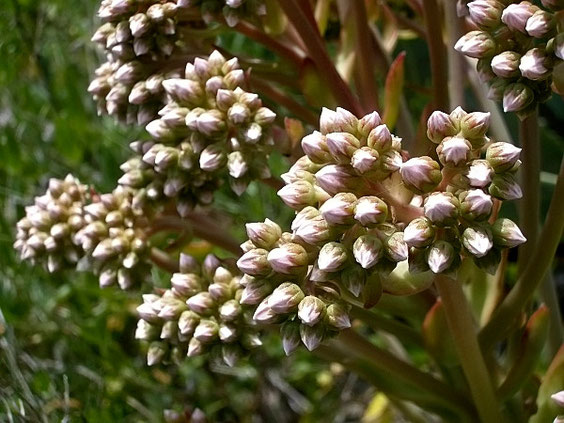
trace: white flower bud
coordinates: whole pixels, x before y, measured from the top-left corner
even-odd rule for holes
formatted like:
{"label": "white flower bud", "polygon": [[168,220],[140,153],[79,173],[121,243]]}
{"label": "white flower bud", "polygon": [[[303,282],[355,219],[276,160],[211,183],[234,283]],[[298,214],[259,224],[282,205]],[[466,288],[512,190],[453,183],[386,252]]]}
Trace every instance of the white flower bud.
{"label": "white flower bud", "polygon": [[468,3],[469,14],[472,21],[481,28],[494,28],[498,27],[501,21],[501,16],[504,6],[503,4],[495,0],[475,0]]}
{"label": "white flower bud", "polygon": [[360,146],[360,141],[352,134],[345,132],[334,132],[326,135],[325,139],[327,147],[334,160],[340,163],[349,163],[353,154]]}
{"label": "white flower bud", "polygon": [[534,81],[546,79],[553,73],[550,65],[550,61],[543,48],[532,48],[525,53],[521,58],[519,66],[522,76],[530,80],[534,80]]}
{"label": "white flower bud", "polygon": [[491,143],[486,152],[486,160],[495,171],[496,172],[504,172],[512,168],[518,160],[522,149],[508,143],[502,142]]}
{"label": "white flower bud", "polygon": [[221,143],[216,143],[208,146],[202,151],[200,156],[199,161],[200,168],[204,171],[208,172],[212,172],[218,170],[222,168],[226,165],[227,161],[227,156]]}
{"label": "white flower bud", "polygon": [[517,4],[510,4],[503,10],[501,19],[510,29],[524,33],[526,33],[526,29],[525,31],[527,21],[539,8],[533,5],[527,1],[523,1]]}
{"label": "white flower bud", "polygon": [[325,136],[319,132],[315,131],[313,133],[308,135],[303,138],[301,142],[302,148],[304,152],[309,158],[309,159],[315,163],[321,163],[319,164],[327,163],[331,161],[331,155],[328,148]]}
{"label": "white flower bud", "polygon": [[515,83],[507,85],[503,92],[503,106],[504,112],[518,112],[524,110],[528,106],[534,101],[534,93],[531,88],[524,84],[520,83]]}
{"label": "white flower bud", "polygon": [[178,327],[181,334],[187,336],[193,334],[194,331],[200,320],[200,316],[192,311],[188,310],[182,313],[179,318],[178,323]]}
{"label": "white flower bud", "polygon": [[298,244],[292,243],[288,243],[276,248],[269,252],[267,258],[274,271],[284,274],[299,274],[305,272],[309,263],[308,255],[305,249]]}
{"label": "white flower bud", "polygon": [[[238,332],[236,327],[234,326],[223,323],[219,325],[218,335],[220,340],[225,343],[229,343],[234,342],[237,338]],[[229,361],[234,363],[237,360],[233,361],[229,360]]]}
{"label": "white flower bud", "polygon": [[315,175],[317,184],[326,192],[330,195],[335,195],[340,192],[354,192],[362,186],[362,181],[356,174],[350,165],[332,165],[327,165],[320,169]]}
{"label": "white flower bud", "polygon": [[458,200],[450,193],[446,192],[433,192],[425,199],[424,208],[424,215],[432,222],[436,224],[441,224],[448,225],[454,223],[458,217],[459,209],[458,211],[460,205]]}
{"label": "white flower bud", "polygon": [[158,334],[157,327],[152,325],[148,322],[144,320],[138,320],[135,335],[135,339],[142,340],[150,340],[155,338]]}
{"label": "white flower bud", "polygon": [[356,171],[362,174],[369,172],[376,169],[378,164],[379,154],[375,149],[368,147],[362,147],[354,152],[351,158],[350,164]]}
{"label": "white flower bud", "polygon": [[214,321],[207,319],[202,319],[194,331],[193,337],[204,344],[209,343],[217,338],[219,329],[218,324]]}
{"label": "white flower bud", "polygon": [[166,348],[165,344],[158,342],[153,342],[149,347],[147,354],[147,366],[151,366],[155,365],[159,363],[164,359],[167,352],[167,348]]}
{"label": "white flower bud", "polygon": [[376,265],[384,253],[383,244],[378,237],[371,235],[362,235],[354,242],[352,250],[354,258],[364,269],[368,269]]}
{"label": "white flower bud", "polygon": [[244,273],[253,276],[265,276],[269,274],[272,270],[268,260],[267,259],[268,254],[269,254],[267,250],[259,248],[256,248],[249,251],[244,254],[238,259],[237,264],[238,268]]}
{"label": "white flower bud", "polygon": [[347,224],[351,222],[353,217],[357,197],[351,193],[339,193],[328,200],[320,207],[319,211],[326,221],[331,224]]}
{"label": "white flower bud", "polygon": [[410,159],[401,165],[400,172],[402,179],[406,187],[417,193],[425,193],[434,190],[441,181],[442,177],[439,164],[428,156],[423,156]]}
{"label": "white flower bud", "polygon": [[404,240],[404,232],[395,232],[388,238],[384,244],[386,255],[389,259],[395,262],[400,262],[408,259],[409,249],[407,245]]}
{"label": "white flower bud", "polygon": [[222,115],[218,110],[213,109],[203,113],[199,115],[196,122],[198,131],[203,134],[207,136],[212,136],[222,131],[225,127],[224,117]]}
{"label": "white flower bud", "polygon": [[475,189],[463,192],[460,195],[461,213],[466,219],[473,220],[484,220],[488,218],[492,212],[493,202],[490,196],[480,189]]}
{"label": "white flower bud", "polygon": [[207,292],[201,292],[189,298],[186,303],[191,310],[197,313],[202,314],[206,313],[209,309],[215,305],[212,296]]}
{"label": "white flower bud", "polygon": [[320,270],[327,272],[335,272],[341,270],[348,260],[348,253],[347,249],[343,244],[336,242],[331,242],[324,245],[320,251],[317,260],[317,264]]}
{"label": "white flower bud", "polygon": [[388,128],[386,124],[382,124],[373,129],[369,134],[367,140],[367,146],[379,152],[383,152],[389,150],[392,146],[392,135]]}
{"label": "white flower bud", "polygon": [[351,323],[350,318],[347,311],[345,307],[339,304],[334,303],[328,306],[326,312],[326,318],[327,324],[334,328],[338,330],[343,330],[351,327]]}
{"label": "white flower bud", "polygon": [[269,285],[265,281],[259,280],[255,280],[248,283],[245,287],[241,295],[240,304],[252,305],[257,304],[262,300],[272,291]]}
{"label": "white flower bud", "polygon": [[247,173],[249,169],[249,165],[242,153],[239,151],[235,151],[228,154],[227,167],[228,167],[229,175],[236,179],[241,178]]}
{"label": "white flower bud", "polygon": [[317,323],[321,321],[325,315],[326,309],[325,303],[320,299],[314,296],[309,295],[302,299],[298,306],[298,317],[304,325],[313,326]]}
{"label": "white flower bud", "polygon": [[454,167],[465,165],[471,157],[472,150],[472,146],[469,141],[464,138],[457,136],[453,137],[447,137],[441,142],[437,148],[437,153],[442,165]]}
{"label": "white flower bud", "polygon": [[564,390],[563,390],[551,395],[551,398],[555,404],[559,407],[560,407],[564,408]]}
{"label": "white flower bud", "polygon": [[455,255],[456,253],[453,247],[450,243],[443,241],[436,241],[428,248],[427,255],[427,261],[428,265],[432,272],[437,274],[442,273],[449,269],[454,261]]}
{"label": "white flower bud", "polygon": [[489,34],[483,31],[471,31],[466,34],[457,41],[454,48],[467,56],[480,59],[481,58],[491,57],[496,52],[496,42]]}
{"label": "white flower bud", "polygon": [[453,122],[449,115],[443,112],[439,111],[434,111],[430,116],[427,121],[427,135],[430,140],[435,143],[439,144],[446,137],[454,136],[458,131],[455,122]]}
{"label": "white flower bud", "polygon": [[166,92],[176,101],[183,103],[185,102],[190,103],[196,103],[201,97],[202,99],[203,92],[199,83],[188,79],[175,78],[162,81],[162,85]]}
{"label": "white flower bud", "polygon": [[288,356],[298,348],[300,344],[300,325],[294,322],[288,321],[282,325],[281,330],[282,342],[285,353]]}
{"label": "white flower bud", "polygon": [[325,330],[323,325],[312,326],[304,325],[300,325],[300,334],[302,341],[308,350],[312,351],[318,347],[321,343],[323,341]]}
{"label": "white flower bud", "polygon": [[268,296],[258,305],[253,316],[253,320],[259,323],[264,324],[268,324],[276,322],[279,318],[278,314],[273,311],[268,304],[270,296]]}
{"label": "white flower bud", "polygon": [[485,256],[493,247],[493,236],[491,230],[485,226],[473,226],[465,229],[462,235],[462,242],[467,251],[474,256],[480,258]]}
{"label": "white flower bud", "polygon": [[358,125],[358,131],[360,135],[364,138],[368,137],[369,134],[373,129],[382,124],[381,116],[375,111],[366,115],[359,120]]}
{"label": "white flower bud", "polygon": [[374,196],[364,196],[358,200],[354,208],[354,218],[364,226],[376,225],[382,223],[387,219],[388,211],[387,204],[379,198]]}
{"label": "white flower bud", "polygon": [[500,218],[495,221],[492,227],[494,245],[509,248],[513,248],[526,242],[526,239],[517,225],[509,219],[505,218]]}
{"label": "white flower bud", "polygon": [[553,29],[555,25],[555,20],[553,14],[542,10],[538,10],[527,20],[525,29],[528,34],[536,38],[543,38],[547,36]]}
{"label": "white flower bud", "polygon": [[299,221],[299,226],[293,225],[296,229],[294,231],[295,235],[299,237],[308,244],[315,245],[327,242],[332,237],[333,233],[327,221],[318,212],[315,216],[312,212],[312,216]]}
{"label": "white flower bud", "polygon": [[333,132],[347,132],[351,133],[355,131],[358,125],[358,119],[351,113],[343,108],[337,107],[336,111],[332,111],[326,108],[322,108],[320,119],[320,129],[321,133],[326,134]]}
{"label": "white flower bud", "polygon": [[201,355],[204,351],[204,346],[200,341],[195,338],[192,338],[189,343],[188,348],[187,356],[190,357],[195,357]]}
{"label": "white flower bud", "polygon": [[269,219],[265,219],[265,221],[263,222],[252,223],[246,224],[246,231],[249,238],[253,244],[260,248],[264,248],[269,249],[279,240],[282,235],[282,231],[279,225]]}
{"label": "white flower bud", "polygon": [[433,240],[435,235],[435,231],[433,226],[429,220],[425,218],[417,218],[412,220],[404,230],[404,240],[406,244],[410,247],[422,248],[431,244]]}
{"label": "white flower bud", "polygon": [[286,281],[276,288],[268,298],[268,305],[275,314],[284,314],[296,311],[299,303],[304,299],[305,295],[298,285]]}

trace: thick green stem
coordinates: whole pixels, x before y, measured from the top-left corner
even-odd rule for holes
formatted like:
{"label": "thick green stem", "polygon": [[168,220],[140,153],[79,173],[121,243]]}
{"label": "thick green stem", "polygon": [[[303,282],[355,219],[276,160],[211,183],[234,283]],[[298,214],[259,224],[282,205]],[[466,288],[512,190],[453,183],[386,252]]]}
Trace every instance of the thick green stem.
{"label": "thick green stem", "polygon": [[472,397],[477,408],[481,421],[487,423],[504,421],[499,406],[496,400],[495,393],[476,335],[476,327],[466,298],[459,282],[443,275],[437,275],[435,282],[443,303],[448,325],[454,341],[456,350],[471,391]]}
{"label": "thick green stem", "polygon": [[546,218],[545,223],[528,264],[516,283],[507,296],[497,309],[488,323],[481,331],[479,335],[479,340],[483,350],[489,350],[495,345],[496,341],[502,339],[512,327],[512,325],[519,316],[530,299],[543,280],[550,267],[553,258],[560,241],[564,227],[564,159],[561,166],[558,178]]}
{"label": "thick green stem", "polygon": [[327,86],[331,91],[340,105],[360,117],[364,113],[359,101],[353,94],[346,82],[342,79],[334,65],[327,51],[325,43],[318,31],[317,25],[311,23],[311,19],[303,10],[304,5],[302,0],[279,0],[279,4],[289,19],[292,23],[307,47],[309,55],[315,64],[319,72],[321,77],[325,79]]}
{"label": "thick green stem", "polygon": [[433,90],[434,97],[433,102],[434,110],[448,111],[450,106],[449,104],[448,83],[447,85],[448,77],[447,54],[442,35],[442,14],[437,0],[423,0],[423,7],[431,67]]}

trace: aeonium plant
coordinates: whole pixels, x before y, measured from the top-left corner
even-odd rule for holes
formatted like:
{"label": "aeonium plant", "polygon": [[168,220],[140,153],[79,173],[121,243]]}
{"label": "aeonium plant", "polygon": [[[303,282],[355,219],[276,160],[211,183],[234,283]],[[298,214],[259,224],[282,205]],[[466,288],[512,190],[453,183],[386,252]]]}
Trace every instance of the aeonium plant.
{"label": "aeonium plant", "polygon": [[[102,112],[144,127],[147,135],[129,145],[134,155],[121,166],[123,174],[112,193],[101,194],[69,175],[63,180],[51,179],[46,194],[36,198],[18,225],[15,246],[22,258],[56,273],[68,267],[95,272],[102,287],[116,286],[143,291],[135,337],[146,344],[148,365],[178,365],[196,355],[234,367],[260,350],[262,332],[279,331],[282,348],[288,356],[302,345],[319,359],[336,362],[367,380],[399,406],[408,401],[420,421],[561,421],[564,385],[562,325],[550,278],[545,280],[564,225],[564,177],[560,175],[540,232],[537,104],[551,97],[551,79],[561,62],[561,5],[558,1],[528,2],[476,0],[458,4],[439,4],[436,0],[375,5],[362,1],[199,1],[103,0],[99,14],[104,23],[92,38],[104,48],[108,56],[89,88]],[[405,54],[392,63],[385,47],[379,25],[396,25],[400,22],[413,30],[426,25],[434,94],[421,116],[419,129],[402,93]],[[275,207],[293,209],[292,222],[277,221],[274,215],[246,225],[247,240],[233,238],[215,199],[218,192],[232,201],[257,182],[276,189],[281,201]],[[468,112],[455,99],[464,101],[465,75],[471,80],[475,73],[490,84],[490,98],[502,99],[505,112],[516,112],[521,120],[519,146],[515,145],[495,104],[488,110]],[[274,55],[235,57],[223,41],[235,32],[272,51]],[[440,12],[452,17],[458,12],[468,16],[457,23],[477,28],[459,39],[441,30]],[[218,253],[197,258],[185,253],[194,238],[205,240]],[[169,288],[151,287],[150,267],[156,266],[171,273]],[[287,170],[279,180],[273,176],[269,156],[281,152]],[[449,46],[448,60],[466,72],[455,77],[444,71],[443,43]],[[338,55],[330,56],[331,34],[325,29],[338,20]],[[519,200],[523,206],[518,220],[506,217],[506,203]],[[477,59],[477,69],[467,65],[456,50]],[[535,291],[544,282],[542,304],[536,301]],[[379,75],[387,79],[383,95],[379,95]],[[514,265],[512,249],[519,246],[518,263]]]}

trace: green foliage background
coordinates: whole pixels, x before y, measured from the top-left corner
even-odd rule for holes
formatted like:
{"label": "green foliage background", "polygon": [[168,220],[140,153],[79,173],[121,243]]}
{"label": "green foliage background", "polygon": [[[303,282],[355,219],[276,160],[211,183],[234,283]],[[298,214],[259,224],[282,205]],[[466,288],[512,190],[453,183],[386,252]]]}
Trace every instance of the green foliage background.
{"label": "green foliage background", "polygon": [[[110,117],[97,117],[94,103],[86,91],[90,75],[102,59],[89,39],[96,27],[97,0],[4,0],[0,8],[0,268],[0,421],[29,421],[148,422],[161,421],[163,410],[168,408],[201,407],[214,421],[251,421],[254,415],[275,422],[293,421],[299,414],[303,421],[318,421],[322,418],[337,421],[347,414],[358,417],[369,397],[353,393],[364,386],[354,377],[329,368],[304,352],[289,360],[282,360],[278,340],[267,340],[267,352],[252,358],[258,369],[245,364],[235,370],[220,368],[214,377],[198,359],[178,368],[147,369],[140,346],[133,340],[139,292],[125,293],[114,289],[100,290],[93,275],[70,272],[54,276],[18,261],[12,248],[15,223],[34,196],[43,191],[49,177],[63,177],[70,171],[102,192],[112,190],[120,173],[119,165],[128,155],[127,144],[142,133],[139,129],[117,125]],[[268,217],[284,222],[289,220],[290,213],[268,189],[253,184],[239,202],[226,192],[218,200],[223,209],[234,216],[234,235],[242,239],[243,223]],[[556,99],[542,108],[545,188],[551,190],[552,173],[556,173],[563,148],[558,132],[564,119],[563,101]],[[419,40],[398,46],[407,50],[406,75],[413,84],[429,85],[429,75],[421,72],[418,63],[427,61]],[[420,112],[427,99],[424,93],[410,96],[410,108]],[[242,38],[224,39],[234,51],[249,51]],[[282,173],[285,163],[279,156],[272,161],[276,173]],[[268,54],[260,49],[252,53]]]}

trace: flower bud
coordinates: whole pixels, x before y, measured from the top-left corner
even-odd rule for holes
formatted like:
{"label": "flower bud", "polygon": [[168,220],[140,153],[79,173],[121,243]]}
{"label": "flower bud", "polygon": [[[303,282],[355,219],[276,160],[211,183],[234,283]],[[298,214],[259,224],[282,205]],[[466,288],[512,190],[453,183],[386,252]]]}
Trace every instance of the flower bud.
{"label": "flower bud", "polygon": [[300,329],[300,334],[302,341],[308,350],[312,351],[320,345],[323,340],[325,332],[325,329],[323,325],[310,326],[306,325],[301,325],[299,329]]}
{"label": "flower bud", "polygon": [[408,265],[409,273],[414,274],[421,273],[425,272],[429,270],[427,259],[427,248],[415,248],[413,247],[409,249]]}
{"label": "flower bud", "polygon": [[408,259],[409,249],[407,245],[404,240],[404,232],[395,232],[384,242],[385,251],[387,258],[395,262],[400,262]]}
{"label": "flower bud", "polygon": [[472,21],[478,26],[485,29],[498,27],[501,21],[501,17],[504,6],[503,4],[495,0],[475,0],[468,3],[469,14]]}
{"label": "flower bud", "polygon": [[333,132],[347,132],[351,133],[355,131],[358,125],[358,119],[350,112],[337,106],[336,112],[323,107],[320,118],[320,129],[321,133],[326,134]]}
{"label": "flower bud", "polygon": [[474,189],[462,192],[459,196],[461,213],[464,218],[470,220],[484,220],[488,218],[492,211],[493,203],[492,198],[480,189]]}
{"label": "flower bud", "polygon": [[526,29],[525,31],[527,21],[539,8],[533,5],[527,1],[523,1],[517,4],[510,4],[503,10],[501,19],[510,29],[524,33],[526,33]]}
{"label": "flower bud", "polygon": [[339,193],[328,200],[320,207],[319,211],[323,217],[328,223],[337,225],[340,224],[347,224],[351,222],[353,217],[357,198],[353,193]]}
{"label": "flower bud", "polygon": [[336,242],[331,242],[324,245],[320,251],[317,260],[317,264],[320,270],[327,272],[335,272],[341,270],[348,260],[348,253],[347,249],[343,244]]}
{"label": "flower bud", "polygon": [[169,95],[176,101],[183,103],[197,103],[203,95],[203,92],[199,83],[188,79],[175,78],[162,81],[162,86]]}
{"label": "flower bud", "polygon": [[286,355],[288,356],[298,348],[300,344],[300,324],[296,322],[290,321],[286,321],[281,327],[280,332],[281,332],[283,348]]}
{"label": "flower bud", "polygon": [[191,297],[185,302],[191,310],[199,314],[203,314],[207,312],[211,308],[215,305],[212,296],[207,292],[201,292]]}
{"label": "flower bud", "polygon": [[227,156],[224,150],[224,147],[219,143],[208,145],[202,152],[200,156],[199,161],[200,168],[204,171],[208,172],[212,172],[220,169],[224,167],[227,163]]}
{"label": "flower bud", "polygon": [[496,246],[500,247],[513,248],[526,242],[526,239],[517,225],[509,219],[505,218],[499,218],[494,223],[492,227],[493,236],[493,240]]}
{"label": "flower bud", "polygon": [[471,31],[466,34],[457,41],[454,48],[467,56],[480,59],[490,57],[495,54],[496,48],[496,42],[487,32],[481,31]]}
{"label": "flower bud", "polygon": [[192,311],[188,310],[182,313],[179,318],[178,322],[178,326],[179,330],[182,335],[188,336],[192,335],[196,327],[199,323],[200,319],[199,315]]}
{"label": "flower bud", "polygon": [[152,342],[149,347],[147,354],[147,365],[152,366],[160,363],[164,359],[168,349],[167,350],[166,344],[159,342]]}
{"label": "flower bud", "polygon": [[551,398],[555,404],[559,407],[564,408],[564,390],[551,395]]}
{"label": "flower bud", "polygon": [[386,124],[382,124],[373,129],[369,134],[367,140],[367,146],[374,149],[380,153],[389,150],[392,146],[392,136]]}
{"label": "flower bud", "polygon": [[468,180],[470,186],[480,188],[484,188],[491,182],[494,172],[492,168],[487,160],[473,160],[465,173],[465,176]]}
{"label": "flower bud", "polygon": [[381,116],[375,111],[366,115],[359,120],[358,125],[358,131],[362,138],[367,138],[369,134],[373,129],[382,124]]}
{"label": "flower bud", "polygon": [[553,73],[547,56],[543,48],[534,48],[527,51],[521,58],[519,69],[523,77],[534,81],[546,79]]}
{"label": "flower bud", "polygon": [[542,5],[547,8],[552,10],[557,11],[564,9],[564,1],[562,0],[541,0]]}
{"label": "flower bud", "polygon": [[460,205],[458,200],[450,193],[446,192],[433,192],[425,199],[424,210],[424,214],[432,223],[443,225],[449,225],[455,222],[458,216],[459,210],[458,211]]}
{"label": "flower bud", "polygon": [[265,276],[269,274],[272,270],[272,269],[267,258],[269,253],[266,249],[256,248],[249,251],[244,254],[238,259],[237,264],[238,268],[244,273],[253,276]]}
{"label": "flower bud", "polygon": [[443,112],[439,111],[434,111],[430,116],[427,121],[427,135],[430,140],[435,143],[439,144],[445,137],[454,136],[458,132],[455,123],[451,119],[449,115]]}
{"label": "flower bud", "polygon": [[512,168],[518,160],[522,149],[508,143],[502,142],[491,143],[486,152],[486,159],[496,173],[504,172]]}
{"label": "flower bud", "polygon": [[196,328],[194,332],[193,337],[204,344],[209,343],[216,339],[218,337],[219,327],[215,321],[207,319],[202,319]]}
{"label": "flower bud", "polygon": [[441,142],[437,148],[437,152],[439,159],[443,165],[454,167],[465,165],[471,157],[472,150],[472,146],[469,141],[464,138],[457,136],[453,137],[447,137]]}
{"label": "flower bud", "polygon": [[365,284],[366,280],[366,272],[360,266],[354,265],[345,268],[341,273],[341,280],[345,288],[355,296],[355,298],[359,296]]}
{"label": "flower bud", "polygon": [[158,326],[151,325],[150,323],[144,320],[138,320],[135,335],[135,339],[142,340],[146,340],[148,341],[154,339],[158,336]]}
{"label": "flower bud", "polygon": [[281,246],[270,251],[267,258],[274,271],[280,273],[289,275],[302,273],[306,271],[309,263],[307,252],[301,245],[293,243],[282,244]]}
{"label": "flower bud", "polygon": [[503,78],[497,77],[488,82],[489,86],[487,94],[487,98],[493,101],[502,101],[505,90],[511,84]]}
{"label": "flower bud", "polygon": [[435,235],[435,231],[433,226],[427,218],[420,217],[412,220],[404,230],[404,242],[410,247],[422,248],[431,244]]}
{"label": "flower bud", "polygon": [[315,131],[313,133],[308,135],[303,138],[301,142],[302,148],[304,152],[309,158],[309,159],[315,163],[323,164],[331,161],[331,155],[328,148],[326,137],[319,132]]}
{"label": "flower bud", "polygon": [[542,10],[537,10],[527,21],[525,28],[526,32],[531,36],[537,38],[544,38],[552,31],[555,26],[555,20],[553,14]]}
{"label": "flower bud", "polygon": [[284,202],[286,204],[291,208],[299,210],[307,206],[315,205],[318,201],[318,195],[312,183],[305,181],[297,181],[285,186],[281,189],[277,193]]}
{"label": "flower bud", "polygon": [[269,304],[270,296],[268,296],[259,304],[255,311],[253,316],[253,320],[258,323],[265,324],[269,324],[274,323],[279,320],[279,316],[270,308]]}
{"label": "flower bud", "polygon": [[517,182],[512,174],[503,174],[497,175],[492,179],[492,182],[487,191],[494,197],[503,200],[516,200],[522,198],[522,192],[521,188]]}
{"label": "flower bud", "polygon": [[195,357],[200,355],[204,353],[204,344],[195,338],[192,338],[189,343],[188,347],[187,356],[190,357]]}
{"label": "flower bud", "polygon": [[427,262],[429,267],[432,272],[436,274],[445,272],[450,268],[454,261],[456,252],[451,244],[445,241],[436,241],[428,248],[427,255]]}
{"label": "flower bud", "polygon": [[463,117],[460,123],[460,126],[463,136],[468,139],[476,139],[485,137],[490,125],[490,113],[476,112],[472,112]]}
{"label": "flower bud", "polygon": [[465,229],[462,235],[462,243],[469,253],[478,258],[483,257],[493,248],[493,236],[491,230],[485,226],[472,226]]}
{"label": "flower bud", "polygon": [[326,144],[329,151],[334,160],[339,163],[349,163],[353,154],[360,146],[360,141],[352,134],[345,132],[334,132],[326,135]]}
{"label": "flower bud", "polygon": [[[310,245],[316,245],[324,243],[330,240],[333,236],[333,232],[328,222],[317,212],[316,214],[312,213],[311,217],[300,219],[299,226],[293,224],[294,234]],[[298,219],[297,215],[296,219]]]}
{"label": "flower bud", "polygon": [[317,184],[330,195],[334,195],[340,192],[354,192],[358,190],[362,182],[350,165],[335,165],[331,164],[323,167],[315,175]]}
{"label": "flower bud", "polygon": [[337,303],[333,303],[328,306],[326,312],[326,321],[329,326],[338,330],[343,330],[351,327],[351,323],[350,318],[347,311],[345,307]]}
{"label": "flower bud", "polygon": [[302,299],[298,306],[298,317],[304,325],[313,326],[317,323],[321,321],[325,315],[326,309],[325,303],[320,299],[314,296],[309,295]]}
{"label": "flower bud", "polygon": [[257,304],[265,298],[272,290],[268,283],[262,280],[253,280],[246,285],[241,295],[240,304],[253,305]]}
{"label": "flower bud", "polygon": [[438,186],[442,178],[439,164],[428,156],[419,157],[413,158],[403,163],[400,169],[400,173],[403,181],[407,188],[415,192],[420,194],[432,191]]}
{"label": "flower bud", "polygon": [[358,173],[363,174],[371,171],[376,169],[378,164],[379,154],[375,149],[368,147],[362,147],[354,152],[351,158],[350,164]]}
{"label": "flower bud", "polygon": [[275,243],[279,240],[282,234],[281,227],[270,219],[265,219],[264,223],[260,222],[246,224],[246,232],[251,242],[259,248],[263,248],[268,249],[273,247]]}
{"label": "flower bud", "polygon": [[503,106],[504,112],[516,112],[524,110],[528,106],[534,101],[534,94],[530,87],[524,84],[520,83],[515,83],[507,85],[503,92]]}
{"label": "flower bud", "polygon": [[359,199],[355,205],[354,210],[354,218],[364,226],[376,225],[382,223],[387,219],[388,211],[387,203],[375,196],[364,196]]}
{"label": "flower bud", "polygon": [[362,235],[354,242],[352,250],[354,258],[364,269],[368,269],[376,265],[384,253],[383,245],[380,239],[372,235]]}
{"label": "flower bud", "polygon": [[268,306],[277,314],[284,314],[296,311],[299,303],[304,299],[305,295],[299,286],[293,283],[288,282],[284,282],[276,288],[268,298]]}

